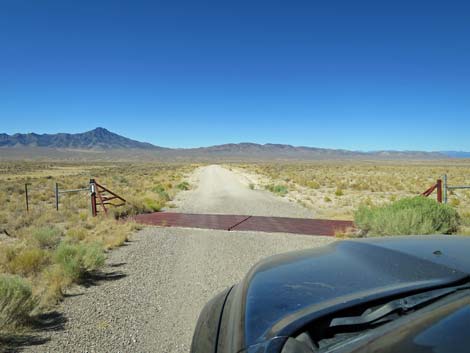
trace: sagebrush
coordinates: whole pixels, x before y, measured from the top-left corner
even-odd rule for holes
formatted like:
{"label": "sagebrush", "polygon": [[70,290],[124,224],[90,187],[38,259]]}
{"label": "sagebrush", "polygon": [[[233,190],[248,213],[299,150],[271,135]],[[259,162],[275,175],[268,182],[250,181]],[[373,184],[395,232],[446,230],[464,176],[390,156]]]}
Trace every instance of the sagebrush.
{"label": "sagebrush", "polygon": [[434,200],[420,196],[411,198],[405,198],[389,204],[380,206],[369,206],[363,205],[355,212],[355,222],[356,226],[369,235],[408,235],[447,234],[455,232],[458,228],[460,224],[460,217],[456,210],[451,206],[439,203]]}

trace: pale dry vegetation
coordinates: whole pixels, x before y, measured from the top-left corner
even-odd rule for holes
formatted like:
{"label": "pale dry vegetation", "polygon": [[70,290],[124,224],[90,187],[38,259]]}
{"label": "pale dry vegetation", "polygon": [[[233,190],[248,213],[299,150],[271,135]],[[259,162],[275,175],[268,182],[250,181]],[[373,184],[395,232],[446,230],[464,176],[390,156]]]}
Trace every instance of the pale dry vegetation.
{"label": "pale dry vegetation", "polygon": [[[104,263],[106,252],[123,244],[138,226],[132,222],[117,221],[116,218],[136,213],[156,211],[169,204],[177,192],[191,187],[184,179],[195,166],[164,164],[104,164],[100,165],[26,162],[7,162],[0,165],[0,330],[11,330],[26,322],[34,315],[52,307],[72,284],[79,283],[89,272],[98,270]],[[75,189],[87,187],[90,178],[94,178],[100,183],[128,200],[125,206],[109,209],[110,213],[107,218],[102,212],[96,217],[91,217],[89,192],[85,192],[61,195],[59,211],[55,211],[54,196],[54,186],[57,181],[62,189]],[[24,183],[29,183],[30,212],[26,212]]]}
{"label": "pale dry vegetation", "polygon": [[[449,185],[470,185],[470,160],[428,161],[424,162],[412,161],[322,161],[307,163],[263,163],[232,166],[265,176],[258,181],[257,187],[267,189],[294,200],[315,211],[316,216],[320,218],[353,219],[355,211],[362,205],[377,206],[384,205],[403,198],[415,196],[421,193],[435,183],[437,179],[447,173],[449,180]],[[460,190],[449,193],[449,204],[460,213],[462,226],[459,231],[463,233],[468,233],[470,224],[470,190]],[[434,193],[431,197],[436,198]]]}

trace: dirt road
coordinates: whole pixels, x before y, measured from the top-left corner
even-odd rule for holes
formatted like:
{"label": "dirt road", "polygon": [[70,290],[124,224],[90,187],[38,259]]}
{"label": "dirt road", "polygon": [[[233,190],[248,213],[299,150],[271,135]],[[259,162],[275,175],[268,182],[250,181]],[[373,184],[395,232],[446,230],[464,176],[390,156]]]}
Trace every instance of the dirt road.
{"label": "dirt road", "polygon": [[[33,352],[107,352],[188,352],[194,327],[200,311],[205,303],[218,292],[240,280],[253,264],[267,256],[292,250],[320,246],[331,242],[333,238],[250,232],[231,232],[212,230],[149,227],[133,235],[131,243],[112,252],[104,271],[106,275],[89,282],[87,287],[75,287],[57,310],[64,314],[53,318],[46,329],[41,330],[28,341],[18,343],[18,351]],[[192,179],[196,184],[193,190],[181,193],[178,199],[179,210],[186,212],[229,213],[299,217],[312,216],[309,211],[264,191],[250,190],[243,176],[217,166],[210,166],[199,169]]]}
{"label": "dirt road", "polygon": [[249,188],[250,181],[247,176],[240,173],[236,173],[217,165],[212,165],[207,167],[199,168],[194,174],[191,181],[196,187],[190,191],[180,194],[175,203],[178,205],[178,211],[189,213],[230,214],[234,214],[258,216],[269,216],[290,217],[313,218],[312,211],[288,200],[263,190],[253,190]]}

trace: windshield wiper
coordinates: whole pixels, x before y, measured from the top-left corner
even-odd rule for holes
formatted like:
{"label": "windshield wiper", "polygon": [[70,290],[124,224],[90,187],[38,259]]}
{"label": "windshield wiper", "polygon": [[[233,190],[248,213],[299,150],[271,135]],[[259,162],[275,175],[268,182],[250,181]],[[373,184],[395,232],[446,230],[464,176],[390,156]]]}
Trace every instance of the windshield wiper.
{"label": "windshield wiper", "polygon": [[428,304],[436,300],[460,290],[470,289],[470,284],[468,284],[452,287],[433,290],[426,292],[413,295],[407,297],[394,300],[373,310],[369,309],[359,316],[344,317],[334,318],[330,323],[329,327],[350,326],[360,326],[373,324],[391,314],[402,314]]}

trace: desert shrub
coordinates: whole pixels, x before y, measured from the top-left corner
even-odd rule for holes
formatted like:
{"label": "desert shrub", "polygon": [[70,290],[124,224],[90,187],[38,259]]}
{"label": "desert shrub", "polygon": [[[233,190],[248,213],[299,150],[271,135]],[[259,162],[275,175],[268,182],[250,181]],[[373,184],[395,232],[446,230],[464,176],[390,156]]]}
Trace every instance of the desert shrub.
{"label": "desert shrub", "polygon": [[89,244],[82,244],[82,259],[83,269],[86,271],[92,271],[97,269],[103,266],[106,258],[102,248],[100,244],[96,243]]}
{"label": "desert shrub", "polygon": [[458,213],[450,206],[438,203],[431,199],[419,196],[418,197],[406,198],[400,200],[393,203],[382,206],[369,207],[364,205],[359,207],[355,214],[355,224],[362,230],[372,235],[399,235],[422,234],[432,234],[439,233],[448,234],[456,231],[459,225],[460,219]]}
{"label": "desert shrub", "polygon": [[62,236],[62,232],[57,227],[42,227],[34,230],[31,235],[33,241],[42,249],[52,249],[56,248],[60,241]]}
{"label": "desert shrub", "polygon": [[324,197],[324,202],[331,202],[332,201],[331,198],[330,198],[327,196]]}
{"label": "desert shrub", "polygon": [[66,239],[73,243],[78,243],[84,240],[87,236],[87,232],[85,229],[77,227],[76,227],[69,229],[66,234]]}
{"label": "desert shrub", "polygon": [[337,188],[335,192],[335,195],[339,197],[344,195],[344,193],[342,189],[341,188]]}
{"label": "desert shrub", "polygon": [[184,181],[185,182],[182,182],[176,185],[176,188],[180,190],[189,190],[190,188],[190,186],[188,182]]}
{"label": "desert shrub", "polygon": [[286,186],[284,185],[271,185],[273,184],[266,186],[266,190],[267,189],[272,192],[278,194],[282,196],[286,195],[288,191]]}
{"label": "desert shrub", "polygon": [[161,197],[164,201],[168,201],[170,200],[170,196],[169,195],[166,191],[164,187],[162,185],[158,185],[151,190],[156,193]]}
{"label": "desert shrub", "polygon": [[463,212],[460,214],[461,218],[461,221],[462,225],[466,226],[470,226],[470,211],[466,211],[468,212]]}
{"label": "desert shrub", "polygon": [[112,229],[108,229],[107,231],[103,232],[101,237],[101,241],[106,249],[112,249],[120,246],[124,244],[128,239],[128,235],[130,232],[127,227],[116,227]]}
{"label": "desert shrub", "polygon": [[305,183],[307,187],[314,189],[318,189],[320,188],[320,184],[318,182],[314,181],[308,181]]}
{"label": "desert shrub", "polygon": [[57,303],[62,297],[66,288],[72,283],[72,278],[67,274],[62,266],[58,264],[54,264],[54,265],[47,267],[42,274],[40,284],[41,282],[41,287],[39,291],[41,295],[40,296],[41,299],[39,305],[43,308]]}
{"label": "desert shrub", "polygon": [[152,190],[153,192],[160,193],[165,191],[165,189],[162,185],[158,185],[152,188]]}
{"label": "desert shrub", "polygon": [[107,219],[99,223],[93,233],[89,239],[96,242],[100,243],[105,249],[112,249],[118,247],[122,245],[128,240],[128,236],[134,231],[143,228],[140,224],[135,223],[128,220],[126,222],[118,223],[115,222],[111,219]]}
{"label": "desert shrub", "polygon": [[120,207],[111,209],[109,210],[114,218],[117,220],[123,218],[124,218],[142,213],[144,213],[145,209],[144,205],[140,202],[136,203],[132,202],[127,202],[125,205]]}
{"label": "desert shrub", "polygon": [[163,206],[163,204],[158,200],[157,200],[150,198],[144,198],[143,203],[144,208],[144,212],[155,212],[160,210]]}
{"label": "desert shrub", "polygon": [[99,244],[73,244],[66,242],[61,242],[55,252],[54,257],[55,262],[61,266],[65,273],[72,281],[77,281],[85,272],[96,270],[104,264],[105,258],[104,252]]}
{"label": "desert shrub", "polygon": [[28,318],[35,305],[35,301],[33,299],[31,286],[29,285],[27,281],[18,276],[10,275],[0,274],[0,329],[5,328],[6,326],[18,324],[25,322]]}
{"label": "desert shrub", "polygon": [[142,199],[138,198],[133,198],[129,198],[125,205],[120,207],[109,209],[109,210],[115,219],[125,218],[126,217],[144,213],[149,213],[159,211],[164,204],[164,202],[160,202],[151,198],[146,198]]}
{"label": "desert shrub", "polygon": [[49,260],[49,256],[47,251],[41,249],[36,247],[27,247],[25,248],[17,249],[15,256],[11,259],[8,265],[8,272],[25,276],[33,275],[38,273],[48,264]]}
{"label": "desert shrub", "polygon": [[249,183],[249,188],[252,190],[254,190],[255,186],[255,184],[253,183]]}
{"label": "desert shrub", "polygon": [[0,270],[4,272],[10,272],[10,265],[12,261],[15,257],[17,255],[18,249],[16,246],[7,244],[3,244],[0,248]]}

